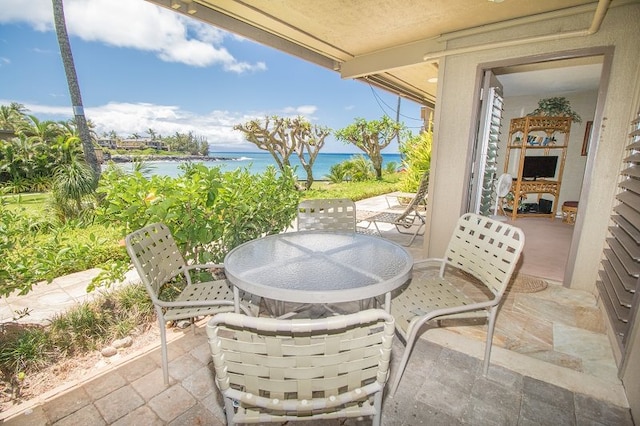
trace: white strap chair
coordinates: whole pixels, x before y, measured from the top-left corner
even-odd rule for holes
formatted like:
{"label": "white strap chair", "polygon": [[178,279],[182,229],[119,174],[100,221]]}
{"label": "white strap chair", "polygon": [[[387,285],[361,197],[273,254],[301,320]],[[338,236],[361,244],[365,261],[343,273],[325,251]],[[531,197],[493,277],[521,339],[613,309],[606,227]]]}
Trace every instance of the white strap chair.
{"label": "white strap chair", "polygon": [[[217,313],[234,311],[233,291],[226,279],[215,279],[215,275],[223,272],[223,264],[213,264],[187,265],[169,229],[163,224],[155,223],[133,232],[126,237],[126,249],[155,306],[160,332],[164,383],[169,384],[167,344],[165,322],[186,319],[192,320],[196,317],[212,315]],[[258,313],[260,298],[243,293],[241,297],[247,304],[241,303],[240,308],[248,314],[254,315]],[[206,282],[195,282],[196,270],[208,277],[214,279]]]}
{"label": "white strap chair", "polygon": [[326,318],[283,320],[268,318],[256,318],[234,313],[218,314],[208,321],[207,330],[215,371],[216,384],[224,398],[227,424],[249,423],[284,422],[295,420],[319,420],[372,416],[374,425],[380,425],[383,390],[388,376],[392,342],[394,335],[394,318],[383,310],[371,309],[353,314],[331,316]]}
{"label": "white strap chair", "polygon": [[[406,342],[405,350],[391,387],[391,396],[396,392],[416,340],[426,323],[434,319],[439,324],[441,320],[480,318],[488,319],[483,371],[484,376],[488,372],[493,334],[497,312],[503,295],[510,281],[524,246],[525,239],[523,233],[520,229],[508,224],[475,214],[469,213],[459,218],[443,259],[427,259],[414,262],[413,277],[406,289],[391,301],[391,312],[396,320],[396,329]],[[470,275],[476,279],[478,284],[489,290],[486,300],[474,300],[463,292],[444,275],[447,268],[453,268]],[[420,268],[434,263],[439,266],[439,274]]]}
{"label": "white strap chair", "polygon": [[297,228],[299,231],[308,230],[326,230],[356,232],[356,205],[351,199],[314,199],[312,200],[304,200],[299,203],[297,211]]}

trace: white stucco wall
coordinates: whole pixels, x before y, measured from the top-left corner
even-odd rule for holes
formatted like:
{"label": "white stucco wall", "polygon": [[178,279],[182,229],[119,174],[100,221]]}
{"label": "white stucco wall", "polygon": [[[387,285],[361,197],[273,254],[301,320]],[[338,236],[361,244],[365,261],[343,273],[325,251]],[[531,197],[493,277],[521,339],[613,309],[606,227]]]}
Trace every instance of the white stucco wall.
{"label": "white stucco wall", "polygon": [[[494,62],[590,48],[614,46],[610,78],[602,115],[603,126],[595,129],[599,141],[587,162],[587,170],[592,165],[592,172],[580,195],[580,211],[574,239],[575,265],[570,265],[572,279],[564,285],[594,292],[603,247],[625,146],[628,142],[629,123],[636,112],[637,106],[632,94],[640,78],[640,56],[637,49],[640,44],[640,3],[610,8],[598,32],[590,36],[569,38],[448,56],[440,60],[439,92],[434,131],[434,149],[432,155],[429,219],[430,225],[425,234],[425,254],[429,256],[441,256],[444,252],[456,220],[463,211],[466,194],[464,190],[468,175],[468,161],[474,137],[474,107],[479,86],[479,65]],[[480,45],[496,41],[585,29],[590,26],[593,12],[570,17],[557,19],[450,41],[449,48]],[[577,127],[575,132],[578,142],[572,142],[572,150],[581,148],[584,127]]]}

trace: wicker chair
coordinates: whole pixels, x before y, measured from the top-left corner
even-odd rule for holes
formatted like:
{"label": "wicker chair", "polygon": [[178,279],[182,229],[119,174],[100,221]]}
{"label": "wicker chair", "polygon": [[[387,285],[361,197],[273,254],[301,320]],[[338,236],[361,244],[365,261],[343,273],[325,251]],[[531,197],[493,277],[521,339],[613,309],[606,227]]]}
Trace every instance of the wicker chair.
{"label": "wicker chair", "polygon": [[373,224],[377,233],[381,235],[378,223],[394,224],[398,232],[405,234],[412,234],[411,238],[406,245],[411,245],[416,238],[424,228],[426,224],[426,220],[424,215],[421,211],[425,206],[428,193],[429,173],[427,172],[422,177],[417,191],[413,197],[408,203],[402,212],[382,212],[365,219],[369,223],[368,228]]}
{"label": "wicker chair", "polygon": [[[206,282],[194,282],[195,271],[214,271],[218,273],[223,271],[223,265],[217,264],[187,265],[169,230],[164,224],[157,223],[149,225],[130,234],[125,238],[127,251],[135,267],[151,298],[156,310],[161,338],[162,364],[165,385],[169,383],[167,346],[165,322],[189,319],[192,323],[195,317],[211,315],[222,312],[234,311],[234,302],[232,289],[225,278]],[[240,308],[248,314],[256,315],[259,307],[259,298],[242,293],[241,298],[249,304],[241,303]],[[163,293],[169,283],[184,287],[175,297],[170,298]]]}
{"label": "wicker chair", "polygon": [[355,232],[356,228],[356,205],[351,199],[315,199],[301,201],[298,206],[297,213],[297,228],[299,231],[308,230],[326,230]]}
{"label": "wicker chair", "polygon": [[353,314],[332,316],[326,318],[283,320],[268,318],[256,318],[234,313],[219,314],[210,319],[207,328],[214,367],[216,384],[224,398],[227,424],[281,422],[296,420],[332,419],[373,416],[373,425],[380,425],[383,391],[388,375],[394,327],[394,318],[383,310],[371,309]]}
{"label": "wicker chair", "polygon": [[[406,345],[403,357],[395,374],[391,388],[391,396],[396,391],[414,344],[425,324],[432,320],[436,320],[440,326],[440,320],[451,320],[488,318],[488,322],[483,370],[485,376],[488,371],[495,320],[502,297],[511,278],[524,246],[524,234],[519,228],[468,212],[459,219],[443,259],[427,259],[415,262],[412,280],[404,291],[391,301],[391,312],[396,320],[396,329],[405,341]],[[444,276],[448,266],[475,278],[475,282],[489,290],[483,301],[473,300]],[[420,268],[434,263],[439,266],[439,274]]]}

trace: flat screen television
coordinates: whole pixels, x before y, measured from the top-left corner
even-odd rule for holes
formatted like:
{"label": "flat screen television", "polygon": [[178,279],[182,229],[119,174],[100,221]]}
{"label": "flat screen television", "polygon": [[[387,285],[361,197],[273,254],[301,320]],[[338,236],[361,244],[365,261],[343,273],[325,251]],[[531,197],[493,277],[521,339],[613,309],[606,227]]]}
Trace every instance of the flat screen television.
{"label": "flat screen television", "polygon": [[527,156],[524,158],[523,173],[522,177],[525,179],[550,178],[555,177],[556,169],[558,158],[557,156]]}

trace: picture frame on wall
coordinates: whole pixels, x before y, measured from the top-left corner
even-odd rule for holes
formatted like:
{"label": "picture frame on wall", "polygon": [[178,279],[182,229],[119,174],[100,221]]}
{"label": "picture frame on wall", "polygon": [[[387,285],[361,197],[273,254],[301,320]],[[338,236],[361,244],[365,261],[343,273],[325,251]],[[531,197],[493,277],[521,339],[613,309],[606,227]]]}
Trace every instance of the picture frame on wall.
{"label": "picture frame on wall", "polygon": [[587,156],[588,152],[589,143],[591,135],[592,129],[593,121],[587,121],[586,124],[581,154],[583,156]]}

